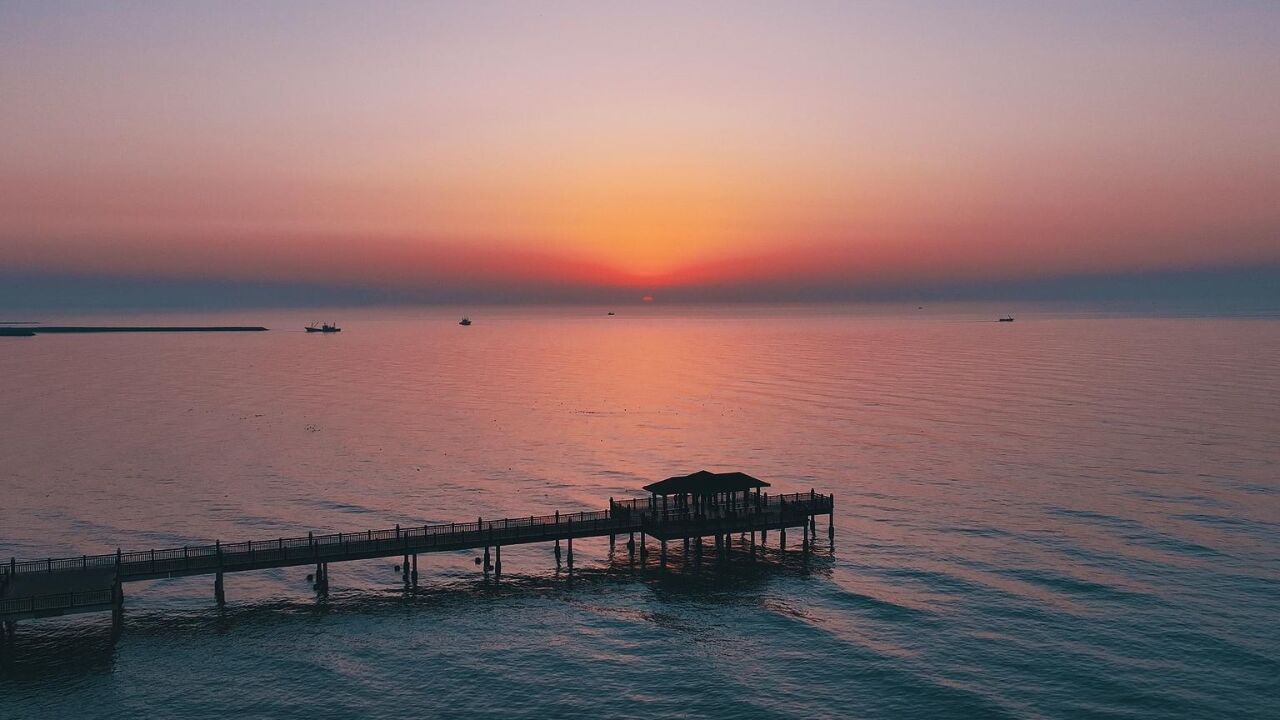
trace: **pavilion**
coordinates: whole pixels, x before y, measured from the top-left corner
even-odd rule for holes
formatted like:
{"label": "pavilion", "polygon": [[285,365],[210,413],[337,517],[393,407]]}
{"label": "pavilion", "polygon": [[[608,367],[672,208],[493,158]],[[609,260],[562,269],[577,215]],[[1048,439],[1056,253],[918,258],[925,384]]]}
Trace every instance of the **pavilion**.
{"label": "pavilion", "polygon": [[644,490],[651,493],[651,505],[655,511],[660,508],[665,511],[672,506],[683,513],[691,511],[696,515],[704,515],[709,508],[720,507],[730,510],[744,510],[757,506],[760,501],[760,488],[769,487],[768,483],[741,472],[713,473],[705,469],[691,474],[672,477],[644,486]]}

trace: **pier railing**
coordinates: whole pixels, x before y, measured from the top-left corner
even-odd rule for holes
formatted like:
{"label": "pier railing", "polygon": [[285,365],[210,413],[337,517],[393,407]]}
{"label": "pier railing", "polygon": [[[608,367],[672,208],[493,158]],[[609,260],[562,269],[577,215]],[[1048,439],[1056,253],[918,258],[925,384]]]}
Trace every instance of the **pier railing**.
{"label": "pier railing", "polygon": [[49,594],[0,600],[0,616],[28,613],[35,614],[46,611],[65,610],[83,607],[97,607],[111,604],[112,598],[112,589],[105,589]]}
{"label": "pier railing", "polygon": [[69,572],[111,567],[120,581],[174,573],[194,573],[302,563],[313,560],[320,562],[348,555],[392,555],[401,550],[407,553],[460,545],[499,544],[576,535],[580,536],[642,530],[667,525],[744,518],[758,513],[785,518],[830,512],[832,496],[812,492],[770,496],[710,505],[697,511],[689,507],[678,507],[648,498],[613,501],[609,510],[508,518],[461,523],[434,524],[350,533],[336,533],[298,537],[102,554],[19,562],[15,559],[0,567],[0,588],[8,580],[23,574]]}

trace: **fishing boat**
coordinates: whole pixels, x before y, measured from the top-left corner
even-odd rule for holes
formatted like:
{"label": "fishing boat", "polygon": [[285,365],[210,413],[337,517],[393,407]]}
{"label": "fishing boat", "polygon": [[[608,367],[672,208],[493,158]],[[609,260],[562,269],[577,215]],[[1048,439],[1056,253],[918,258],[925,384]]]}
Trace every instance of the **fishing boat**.
{"label": "fishing boat", "polygon": [[464,317],[459,321],[459,325],[466,326],[470,326],[472,323],[468,317]]}
{"label": "fishing boat", "polygon": [[324,323],[317,327],[316,323],[312,323],[304,328],[307,333],[334,333],[339,332],[342,330],[334,324]]}
{"label": "fishing boat", "polygon": [[1013,322],[1014,318],[1010,315],[1009,315],[998,318],[998,322]]}

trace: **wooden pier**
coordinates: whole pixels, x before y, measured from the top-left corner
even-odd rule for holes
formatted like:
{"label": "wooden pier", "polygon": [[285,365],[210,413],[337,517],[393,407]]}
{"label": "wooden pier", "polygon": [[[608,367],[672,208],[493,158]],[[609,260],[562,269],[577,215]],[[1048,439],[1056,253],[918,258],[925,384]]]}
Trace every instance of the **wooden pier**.
{"label": "wooden pier", "polygon": [[0,619],[5,633],[12,634],[17,620],[110,610],[118,624],[123,609],[123,584],[127,582],[198,575],[214,575],[215,601],[224,603],[223,574],[292,566],[315,565],[315,589],[322,594],[328,591],[328,563],[401,556],[404,581],[417,585],[417,554],[484,549],[483,571],[501,575],[501,546],[545,542],[555,543],[556,561],[559,565],[561,542],[567,544],[567,565],[573,571],[573,539],[608,536],[612,544],[619,535],[626,535],[630,553],[638,551],[644,561],[649,535],[656,541],[661,563],[665,566],[667,541],[714,537],[716,548],[726,553],[730,533],[750,533],[753,555],[757,531],[763,545],[770,530],[778,531],[778,545],[785,548],[787,529],[802,527],[801,550],[809,552],[816,532],[816,515],[828,515],[828,535],[833,536],[834,496],[815,492],[770,496],[755,489],[680,495],[674,500],[665,495],[614,502],[604,511],[531,516],[342,533],[138,551],[32,561],[12,560],[0,569]]}

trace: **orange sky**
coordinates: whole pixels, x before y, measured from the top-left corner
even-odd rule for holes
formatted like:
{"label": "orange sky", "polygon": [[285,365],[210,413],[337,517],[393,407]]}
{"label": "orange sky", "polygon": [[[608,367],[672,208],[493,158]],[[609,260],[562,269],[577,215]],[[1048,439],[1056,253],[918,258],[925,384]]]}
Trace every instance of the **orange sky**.
{"label": "orange sky", "polygon": [[522,281],[654,288],[759,281],[796,283],[1009,277],[1265,263],[1280,260],[1280,14],[1273,4],[1174,3],[1128,8],[1083,3],[1056,9],[920,3],[624,7],[581,4],[436,8],[416,3],[365,10],[353,5],[4,5],[0,10],[0,217],[0,270],[356,282],[412,287],[462,277],[480,284]]}

